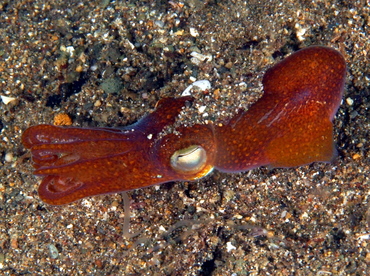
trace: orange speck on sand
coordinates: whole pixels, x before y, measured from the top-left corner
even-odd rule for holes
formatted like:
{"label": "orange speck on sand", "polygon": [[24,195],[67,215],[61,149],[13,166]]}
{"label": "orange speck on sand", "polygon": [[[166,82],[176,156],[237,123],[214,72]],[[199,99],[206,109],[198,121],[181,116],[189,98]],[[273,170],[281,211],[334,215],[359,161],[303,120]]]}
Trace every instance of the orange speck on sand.
{"label": "orange speck on sand", "polygon": [[362,157],[361,156],[361,155],[357,153],[356,153],[351,157],[355,160],[356,160]]}
{"label": "orange speck on sand", "polygon": [[61,114],[56,114],[54,117],[54,125],[61,126],[67,126],[72,125],[72,121],[71,117],[67,114],[63,113],[59,113]]}

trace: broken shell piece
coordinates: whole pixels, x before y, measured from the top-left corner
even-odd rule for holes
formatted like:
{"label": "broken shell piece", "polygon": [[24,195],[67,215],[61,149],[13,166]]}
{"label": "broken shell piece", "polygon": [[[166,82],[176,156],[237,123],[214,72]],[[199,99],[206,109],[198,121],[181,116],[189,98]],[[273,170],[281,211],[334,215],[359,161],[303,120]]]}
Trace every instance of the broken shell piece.
{"label": "broken shell piece", "polygon": [[199,36],[199,32],[197,31],[198,30],[192,27],[190,27],[189,32],[190,30],[190,35],[194,37],[198,37]]}
{"label": "broken shell piece", "polygon": [[191,84],[185,89],[181,95],[182,96],[187,96],[191,95],[191,90],[194,88],[196,88],[200,90],[201,91],[203,91],[211,89],[211,83],[207,80],[198,80]]}
{"label": "broken shell piece", "polygon": [[212,55],[210,54],[205,55],[194,51],[189,54],[192,56],[191,61],[193,64],[198,65],[202,62],[204,62],[208,61],[208,62],[212,61]]}
{"label": "broken shell piece", "polygon": [[2,95],[0,96],[1,98],[3,103],[7,105],[9,103],[17,99],[13,97],[4,96]]}

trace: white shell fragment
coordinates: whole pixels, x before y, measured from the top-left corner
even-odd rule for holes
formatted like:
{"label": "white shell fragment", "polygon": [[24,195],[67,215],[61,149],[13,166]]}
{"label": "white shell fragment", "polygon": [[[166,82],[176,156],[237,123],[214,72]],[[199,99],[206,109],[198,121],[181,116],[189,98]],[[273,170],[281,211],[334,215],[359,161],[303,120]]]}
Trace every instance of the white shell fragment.
{"label": "white shell fragment", "polygon": [[206,107],[207,106],[200,106],[198,109],[199,113],[203,113],[205,111]]}
{"label": "white shell fragment", "polygon": [[227,242],[226,244],[227,250],[227,252],[229,252],[236,249],[237,248],[233,245],[232,244],[231,242]]}
{"label": "white shell fragment", "polygon": [[196,88],[200,90],[201,91],[210,90],[211,88],[211,83],[207,80],[198,80],[191,84],[182,92],[181,96],[187,96],[191,95],[191,90],[194,88]]}
{"label": "white shell fragment", "polygon": [[192,56],[191,61],[193,64],[198,65],[202,62],[209,61],[207,62],[212,61],[212,55],[210,54],[205,55],[194,51],[189,54]]}
{"label": "white shell fragment", "polygon": [[199,36],[199,32],[197,31],[198,30],[192,27],[190,27],[189,32],[190,30],[190,35],[194,37],[198,37]]}
{"label": "white shell fragment", "polygon": [[71,57],[75,56],[74,55],[75,50],[73,46],[68,46],[67,48],[66,46],[66,51],[70,56]]}
{"label": "white shell fragment", "polygon": [[304,36],[307,30],[307,28],[303,28],[300,24],[296,23],[298,24],[295,24],[296,31],[296,35],[299,41],[304,41],[305,39],[305,37]]}
{"label": "white shell fragment", "polygon": [[17,99],[13,97],[4,96],[2,95],[0,96],[1,98],[3,103],[7,105],[9,103]]}

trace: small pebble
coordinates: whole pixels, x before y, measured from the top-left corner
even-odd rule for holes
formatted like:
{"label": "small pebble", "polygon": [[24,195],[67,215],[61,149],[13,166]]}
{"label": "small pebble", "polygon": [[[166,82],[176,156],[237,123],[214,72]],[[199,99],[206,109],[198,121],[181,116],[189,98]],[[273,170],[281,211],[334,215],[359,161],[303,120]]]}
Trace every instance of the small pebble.
{"label": "small pebble", "polygon": [[83,71],[83,66],[80,65],[76,67],[75,71],[80,73],[81,72]]}
{"label": "small pebble", "polygon": [[196,80],[197,79],[193,76],[190,76],[189,79],[191,82],[195,82]]}
{"label": "small pebble", "polygon": [[233,66],[233,62],[229,61],[231,62],[229,62],[224,65],[227,69],[231,69]]}
{"label": "small pebble", "polygon": [[10,241],[10,245],[12,249],[17,249],[18,247],[18,240],[16,236],[13,236]]}
{"label": "small pebble", "polygon": [[157,20],[153,22],[155,23],[154,24],[160,28],[162,28],[166,25],[165,24],[163,21]]}
{"label": "small pebble", "polygon": [[357,153],[356,153],[351,157],[355,160],[356,160],[362,157],[361,156],[361,155]]}
{"label": "small pebble", "polygon": [[347,98],[346,99],[346,103],[350,106],[352,106],[354,101],[353,100],[353,99],[349,97]]}
{"label": "small pebble", "polygon": [[57,258],[59,254],[58,250],[55,245],[51,244],[48,245],[48,246],[51,258],[55,259]]}
{"label": "small pebble", "polygon": [[99,100],[95,101],[94,106],[96,107],[100,107],[102,103],[100,102],[102,101]]}
{"label": "small pebble", "polygon": [[13,153],[9,152],[10,153],[6,153],[5,157],[5,161],[8,162],[12,162],[13,160]]}

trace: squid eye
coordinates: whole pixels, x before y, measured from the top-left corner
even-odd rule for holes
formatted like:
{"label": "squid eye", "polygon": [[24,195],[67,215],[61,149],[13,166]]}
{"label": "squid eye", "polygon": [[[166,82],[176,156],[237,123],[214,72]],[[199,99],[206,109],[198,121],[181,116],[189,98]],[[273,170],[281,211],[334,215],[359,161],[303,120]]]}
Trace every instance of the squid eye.
{"label": "squid eye", "polygon": [[204,166],[207,160],[207,156],[206,152],[204,148],[198,145],[193,145],[186,148],[177,151],[172,155],[171,160],[171,164],[172,168],[179,172],[186,173],[196,173],[200,171]]}

